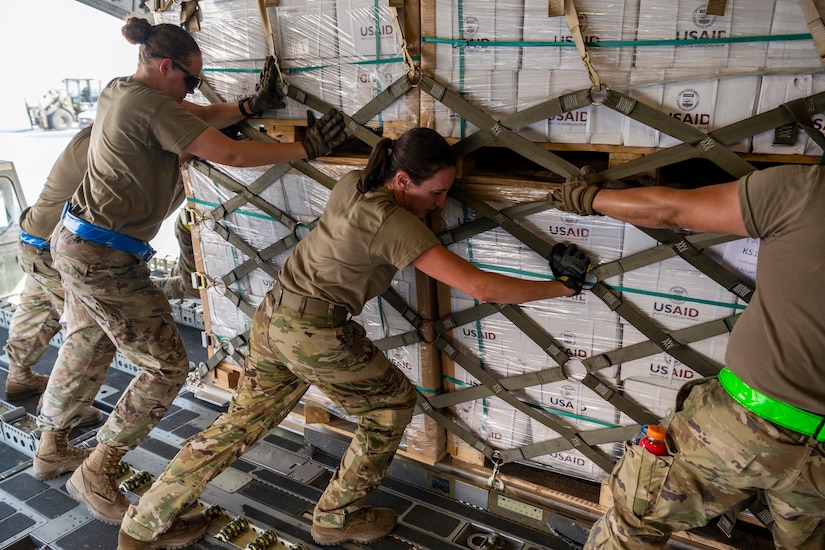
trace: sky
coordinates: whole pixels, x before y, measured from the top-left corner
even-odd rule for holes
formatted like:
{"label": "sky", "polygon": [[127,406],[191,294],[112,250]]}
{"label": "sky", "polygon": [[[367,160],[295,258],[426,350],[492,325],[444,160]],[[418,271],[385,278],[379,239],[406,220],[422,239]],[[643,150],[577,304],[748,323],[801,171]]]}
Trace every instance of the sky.
{"label": "sky", "polygon": [[2,79],[0,90],[0,128],[29,128],[29,123],[25,107],[25,99],[35,100],[51,88],[62,87],[61,79],[68,77],[100,79],[103,85],[113,77],[133,74],[137,64],[138,46],[127,43],[120,30],[125,22],[75,0],[3,0],[3,10],[0,16],[0,72]]}

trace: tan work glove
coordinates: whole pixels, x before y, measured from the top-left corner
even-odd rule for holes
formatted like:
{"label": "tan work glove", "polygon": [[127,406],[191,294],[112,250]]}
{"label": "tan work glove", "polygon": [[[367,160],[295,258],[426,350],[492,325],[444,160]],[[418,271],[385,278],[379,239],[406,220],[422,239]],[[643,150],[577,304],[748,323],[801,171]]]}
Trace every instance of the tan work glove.
{"label": "tan work glove", "polygon": [[343,142],[347,136],[345,129],[346,128],[343,116],[340,111],[333,108],[320,119],[316,121],[314,114],[309,109],[307,112],[307,129],[305,137],[302,143],[307,153],[307,159],[314,159],[320,156],[328,155],[332,150]]}
{"label": "tan work glove", "polygon": [[580,175],[568,177],[560,188],[548,194],[548,201],[557,209],[578,214],[579,216],[600,215],[598,212],[594,211],[592,205],[594,197],[603,189],[603,183],[591,166],[583,166]]}
{"label": "tan work glove", "polygon": [[261,71],[259,78],[259,82],[256,86],[254,95],[248,98],[248,103],[254,115],[259,115],[267,110],[284,108],[285,104],[284,99],[286,95],[286,86],[277,67],[274,56],[267,56],[264,67]]}

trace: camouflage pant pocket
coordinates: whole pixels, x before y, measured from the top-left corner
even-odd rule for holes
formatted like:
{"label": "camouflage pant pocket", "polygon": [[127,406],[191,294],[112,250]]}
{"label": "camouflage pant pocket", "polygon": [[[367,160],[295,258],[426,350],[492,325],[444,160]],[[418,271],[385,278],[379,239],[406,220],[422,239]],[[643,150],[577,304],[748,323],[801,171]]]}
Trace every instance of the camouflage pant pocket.
{"label": "camouflage pant pocket", "polygon": [[630,504],[633,515],[641,518],[653,509],[661,495],[663,487],[668,477],[673,460],[672,456],[656,456],[644,448],[636,445],[626,445],[626,450],[621,467],[617,469],[617,478],[612,480],[612,488],[614,496],[625,492],[627,497],[626,501]]}

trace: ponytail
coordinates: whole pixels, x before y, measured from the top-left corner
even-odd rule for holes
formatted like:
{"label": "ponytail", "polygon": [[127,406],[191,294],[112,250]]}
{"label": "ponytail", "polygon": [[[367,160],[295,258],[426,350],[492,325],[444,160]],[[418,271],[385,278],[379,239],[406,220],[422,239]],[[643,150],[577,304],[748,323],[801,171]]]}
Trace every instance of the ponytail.
{"label": "ponytail", "polygon": [[456,166],[457,161],[455,155],[443,136],[430,128],[411,128],[396,140],[384,137],[374,146],[367,164],[359,180],[357,188],[359,192],[365,193],[388,182],[400,171],[405,171],[416,185],[431,178],[440,170]]}

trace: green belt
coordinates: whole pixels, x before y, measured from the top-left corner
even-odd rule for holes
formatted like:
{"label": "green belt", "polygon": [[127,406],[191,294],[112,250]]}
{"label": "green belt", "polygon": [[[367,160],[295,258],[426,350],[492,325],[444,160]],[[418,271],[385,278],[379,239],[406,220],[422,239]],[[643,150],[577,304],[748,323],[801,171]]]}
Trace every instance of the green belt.
{"label": "green belt", "polygon": [[718,378],[722,386],[734,400],[747,409],[762,418],[786,428],[814,438],[819,441],[825,441],[825,433],[823,429],[825,425],[825,417],[808,412],[770,397],[750,387],[726,366],[719,373]]}

